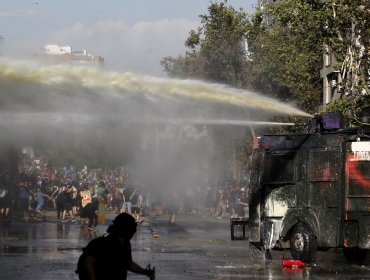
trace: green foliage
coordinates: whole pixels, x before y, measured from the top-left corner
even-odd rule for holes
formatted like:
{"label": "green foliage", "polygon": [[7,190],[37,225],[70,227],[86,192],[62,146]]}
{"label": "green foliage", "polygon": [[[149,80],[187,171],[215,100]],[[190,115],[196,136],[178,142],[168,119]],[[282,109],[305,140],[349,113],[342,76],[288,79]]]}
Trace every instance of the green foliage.
{"label": "green foliage", "polygon": [[246,59],[246,55],[244,42],[247,23],[246,15],[242,10],[238,11],[227,5],[227,1],[219,3],[211,3],[208,9],[209,14],[200,16],[202,25],[197,31],[191,30],[185,44],[189,50],[184,56],[180,56],[176,58],[170,57],[163,58],[161,62],[165,72],[171,77],[190,78],[200,79],[242,87],[246,85],[247,81],[247,75],[248,63]]}
{"label": "green foliage", "polygon": [[[326,43],[334,50],[337,55],[337,58],[344,58],[349,45],[354,45],[352,47],[369,46],[369,36],[370,28],[369,24],[370,8],[369,0],[328,0],[325,7],[328,11],[327,30],[330,30],[330,36],[327,36]],[[356,46],[353,43],[354,38],[358,38],[360,44]]]}
{"label": "green foliage", "polygon": [[369,90],[366,82],[369,77],[368,70],[370,69],[368,52],[370,39],[370,26],[369,22],[370,14],[370,2],[367,0],[331,0],[324,3],[322,10],[327,15],[326,24],[324,27],[326,31],[323,37],[324,42],[328,47],[329,51],[333,53],[337,61],[337,68],[341,74],[342,81],[340,85],[342,87],[343,97],[337,100],[328,106],[327,110],[331,112],[341,112],[349,118],[354,126],[361,123],[358,117],[363,107],[370,106]]}
{"label": "green foliage", "polygon": [[[328,50],[335,55],[340,70],[346,74],[342,86],[347,94],[329,107],[329,111],[351,112],[353,121],[355,122],[362,106],[370,104],[370,98],[366,83],[370,60],[365,51],[369,49],[369,22],[370,2],[366,0],[280,0],[256,10],[255,14],[248,16],[241,10],[237,11],[225,2],[210,4],[207,15],[201,15],[201,27],[190,32],[185,44],[188,49],[185,55],[175,58],[166,56],[161,62],[165,72],[172,77],[204,79],[243,88],[250,88],[290,103],[295,103],[300,108],[311,114],[321,111],[323,87],[320,72],[323,66],[323,54]],[[247,38],[249,53],[247,57],[243,42]],[[235,146],[238,151],[243,151],[242,147]]]}
{"label": "green foliage", "polygon": [[344,113],[350,110],[351,110],[352,106],[348,99],[338,99],[333,102],[333,103],[328,106],[327,111],[330,112],[342,112]]}
{"label": "green foliage", "polygon": [[181,77],[185,78],[189,77],[186,65],[189,64],[186,62],[190,59],[182,56],[177,57],[179,58],[168,57],[164,57],[161,61],[161,65],[164,67],[164,71],[171,77]]}
{"label": "green foliage", "polygon": [[[322,56],[325,51],[324,45],[328,46],[329,50],[334,53],[339,65],[348,60],[344,66],[348,68],[343,70],[346,74],[344,82],[345,91],[351,93],[351,97],[357,100],[365,88],[366,72],[369,67],[369,62],[363,54],[369,46],[369,2],[362,0],[351,1],[347,0],[335,0],[329,1],[313,0],[309,1],[293,0],[281,0],[265,7],[263,11],[260,10],[252,17],[248,33],[248,39],[253,61],[253,83],[256,88],[284,100],[294,101],[301,107],[312,113],[317,112],[321,102],[322,88],[322,82],[320,76],[320,71],[322,67]],[[360,64],[365,66],[360,68]]]}
{"label": "green foliage", "polygon": [[265,7],[263,11],[258,10],[251,19],[247,35],[253,63],[252,71],[253,85],[257,89],[286,101],[294,102],[300,107],[311,113],[317,111],[321,101],[322,89],[322,83],[320,77],[320,70],[322,66],[323,45],[326,34],[325,27],[327,15],[322,9],[322,1],[281,0]]}
{"label": "green foliage", "polygon": [[336,58],[340,65],[339,69],[341,73],[343,81],[342,86],[344,91],[348,96],[345,98],[351,98],[355,103],[364,94],[369,94],[369,89],[366,82],[368,78],[369,61],[368,54],[370,38],[370,25],[369,21],[370,15],[370,2],[367,0],[331,0],[326,2],[328,11],[331,8],[331,14],[328,20],[328,29],[331,30],[331,36],[326,37],[326,43],[334,53]]}
{"label": "green foliage", "polygon": [[[200,16],[202,25],[196,30],[191,30],[185,44],[188,50],[184,56],[163,58],[161,62],[166,73],[173,77],[177,77],[203,79],[245,88],[253,88],[258,91],[285,101],[294,103],[310,113],[318,113],[322,100],[322,80],[320,76],[320,71],[323,65],[323,55],[327,47],[335,56],[345,75],[343,84],[345,91],[351,93],[354,100],[358,99],[360,94],[368,90],[366,86],[367,72],[369,68],[369,60],[364,53],[369,47],[369,17],[370,5],[368,0],[312,0],[308,1],[296,0],[279,0],[270,5],[264,6],[263,10],[257,9],[256,13],[248,18],[242,10],[237,11],[232,7],[227,5],[227,1],[219,3],[211,3],[208,9],[208,14]],[[247,38],[250,54],[247,58],[243,42]]]}
{"label": "green foliage", "polygon": [[364,108],[366,108],[370,106],[370,97],[369,95],[365,95],[355,101],[351,98],[346,98],[338,99],[336,100],[327,107],[327,112],[341,112],[349,121],[352,126],[367,125],[368,125],[368,123],[364,123],[361,119],[361,115]]}

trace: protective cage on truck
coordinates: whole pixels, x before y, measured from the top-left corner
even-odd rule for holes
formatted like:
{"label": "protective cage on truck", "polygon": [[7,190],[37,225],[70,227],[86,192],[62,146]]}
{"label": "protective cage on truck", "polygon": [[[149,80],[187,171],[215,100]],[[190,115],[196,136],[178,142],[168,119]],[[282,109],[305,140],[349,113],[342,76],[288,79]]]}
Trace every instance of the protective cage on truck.
{"label": "protective cage on truck", "polygon": [[338,248],[343,248],[344,254],[348,261],[365,261],[367,252],[370,248],[370,125],[356,128],[342,128],[343,118],[338,114],[328,114],[315,119],[308,134],[265,135],[260,138],[258,148],[253,151],[251,177],[249,191],[249,241],[253,244],[261,247],[266,250],[279,248],[284,249],[291,249],[292,258],[308,262],[313,260],[317,249]]}

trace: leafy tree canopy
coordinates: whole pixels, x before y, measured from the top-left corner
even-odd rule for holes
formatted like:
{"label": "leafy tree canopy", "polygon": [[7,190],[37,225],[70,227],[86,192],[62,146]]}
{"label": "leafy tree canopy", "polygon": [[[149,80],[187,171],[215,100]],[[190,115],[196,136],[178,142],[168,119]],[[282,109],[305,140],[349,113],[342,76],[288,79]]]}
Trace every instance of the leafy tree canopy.
{"label": "leafy tree canopy", "polygon": [[331,8],[331,14],[329,19],[327,28],[331,31],[332,36],[328,36],[326,43],[331,51],[334,51],[338,63],[337,68],[341,72],[342,82],[340,85],[342,88],[342,99],[336,101],[328,107],[328,111],[340,111],[349,116],[354,124],[361,124],[359,117],[362,109],[370,105],[370,97],[369,92],[370,78],[369,74],[370,64],[369,49],[370,51],[370,2],[367,0],[332,0],[327,2],[327,9]]}
{"label": "leafy tree canopy", "polygon": [[312,113],[317,111],[321,102],[322,88],[322,82],[320,76],[320,70],[322,66],[323,45],[326,34],[324,27],[326,23],[327,15],[323,8],[322,0],[303,1],[299,0],[283,0],[267,6],[262,10],[258,10],[251,19],[247,36],[251,53],[253,78],[252,82],[255,88],[260,89],[267,93],[287,101],[294,102],[300,107]]}
{"label": "leafy tree canopy", "polygon": [[[322,56],[328,50],[335,55],[338,62],[338,68],[342,70],[346,91],[351,93],[351,97],[357,100],[365,88],[366,72],[369,67],[364,50],[368,50],[369,36],[369,2],[365,0],[331,0],[327,1],[317,0],[304,1],[300,0],[281,0],[270,5],[266,5],[263,10],[258,10],[251,19],[247,36],[253,62],[252,71],[252,82],[255,88],[288,101],[294,101],[302,108],[312,113],[318,112],[321,103],[322,89],[322,82],[320,76],[320,71],[322,67]],[[360,64],[367,64],[367,67],[360,67]]]}
{"label": "leafy tree canopy", "polygon": [[188,49],[185,55],[176,58],[172,57],[164,57],[161,62],[166,73],[172,77],[191,78],[200,79],[227,84],[238,87],[242,87],[246,85],[247,81],[246,76],[248,65],[246,58],[245,44],[244,44],[248,21],[245,13],[242,9],[238,11],[232,7],[227,5],[227,1],[219,3],[211,3],[208,9],[209,14],[205,15],[200,15],[201,21],[201,26],[196,30],[191,30],[184,44]]}
{"label": "leafy tree canopy", "polygon": [[[262,93],[296,105],[311,114],[320,113],[322,102],[322,79],[319,73],[323,66],[323,55],[328,51],[335,55],[340,70],[345,73],[343,86],[349,94],[340,102],[328,110],[335,111],[344,111],[351,107],[359,108],[362,102],[368,104],[369,98],[364,91],[370,63],[366,53],[369,48],[369,13],[370,9],[368,0],[280,0],[255,11],[254,15],[248,15],[242,10],[237,10],[227,5],[227,1],[210,4],[207,15],[201,15],[201,26],[196,30],[191,30],[185,42],[188,52],[178,57],[164,57],[161,62],[165,72],[172,77],[203,79],[243,88],[250,88]],[[245,38],[248,43],[248,54],[245,48]]]}

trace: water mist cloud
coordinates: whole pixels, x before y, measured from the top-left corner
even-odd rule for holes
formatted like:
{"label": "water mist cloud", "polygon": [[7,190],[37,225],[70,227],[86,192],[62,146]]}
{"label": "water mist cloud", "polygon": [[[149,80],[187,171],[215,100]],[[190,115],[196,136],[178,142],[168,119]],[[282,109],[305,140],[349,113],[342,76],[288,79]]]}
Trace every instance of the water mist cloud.
{"label": "water mist cloud", "polygon": [[[105,158],[109,161],[129,163],[136,176],[143,182],[154,185],[159,189],[169,185],[185,188],[189,185],[195,185],[204,178],[204,166],[210,162],[215,162],[215,155],[222,145],[233,139],[231,135],[215,136],[216,142],[207,131],[207,125],[220,125],[235,126],[257,122],[264,124],[277,115],[310,116],[302,111],[273,99],[261,96],[255,93],[232,88],[218,84],[210,84],[202,81],[171,79],[108,71],[96,68],[61,65],[47,66],[29,61],[14,61],[2,58],[0,64],[0,147],[14,145],[43,147],[45,151],[59,150],[59,157],[67,157],[66,152],[73,150],[72,157]],[[190,125],[194,125],[193,129],[186,129]]]}

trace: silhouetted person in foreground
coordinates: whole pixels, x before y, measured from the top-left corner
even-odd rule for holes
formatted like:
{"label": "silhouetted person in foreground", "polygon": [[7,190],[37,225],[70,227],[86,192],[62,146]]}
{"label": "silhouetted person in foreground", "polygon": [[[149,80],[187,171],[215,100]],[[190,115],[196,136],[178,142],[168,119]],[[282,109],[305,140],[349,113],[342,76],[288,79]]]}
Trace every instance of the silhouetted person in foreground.
{"label": "silhouetted person in foreground", "polygon": [[126,213],[122,213],[117,216],[107,230],[108,235],[102,236],[90,241],[88,245],[83,249],[83,253],[80,257],[78,262],[77,271],[80,280],[111,280],[116,279],[122,280],[127,279],[127,271],[148,276],[151,280],[155,280],[155,267],[151,268],[149,264],[145,269],[143,268],[132,260],[131,247],[130,241],[136,231],[137,224],[134,218],[130,215]]}

